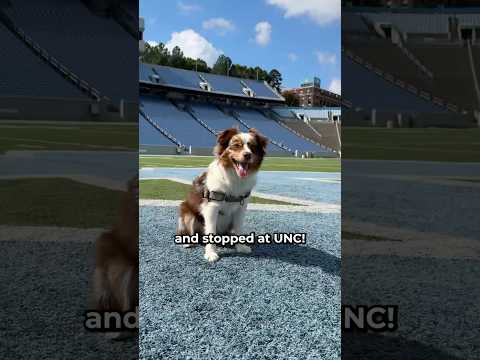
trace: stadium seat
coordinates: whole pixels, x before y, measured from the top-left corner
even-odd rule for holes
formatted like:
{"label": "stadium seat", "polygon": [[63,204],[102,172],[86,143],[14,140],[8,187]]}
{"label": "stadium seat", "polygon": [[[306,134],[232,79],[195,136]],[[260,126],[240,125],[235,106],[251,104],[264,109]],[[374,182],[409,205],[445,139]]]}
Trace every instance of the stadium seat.
{"label": "stadium seat", "polygon": [[159,131],[156,129],[146,120],[143,117],[139,116],[139,137],[142,145],[166,146],[174,146],[176,145],[172,142]]}
{"label": "stadium seat", "polygon": [[199,123],[188,113],[177,108],[169,101],[158,97],[148,96],[141,96],[140,100],[142,107],[146,114],[175,137],[183,144],[187,146],[206,148],[212,148],[216,142],[215,136]]}
{"label": "stadium seat", "polygon": [[442,112],[447,111],[442,107],[438,106],[433,103],[422,98],[403,89],[396,85],[389,82],[372,71],[344,56],[342,58],[342,77],[345,83],[343,87],[345,89],[343,94],[348,100],[352,102],[353,107],[360,107],[364,109],[376,109],[380,111],[421,112]]}
{"label": "stadium seat", "polygon": [[225,114],[213,105],[207,104],[195,103],[190,104],[190,105],[195,114],[203,121],[207,123],[210,127],[218,131],[233,127],[242,128],[241,124],[234,118]]}
{"label": "stadium seat", "polygon": [[0,63],[2,64],[0,68],[0,95],[12,96],[53,97],[87,99],[86,95],[72,84],[66,80],[58,73],[39,57],[34,54],[29,48],[3,25],[0,22]]}
{"label": "stadium seat", "polygon": [[[93,15],[81,0],[15,0],[4,10],[16,24],[24,30],[26,34],[46,50],[62,64],[68,68],[80,78],[99,90],[101,94],[110,98],[117,104],[121,98],[130,101],[136,101],[138,97],[138,75],[132,71],[124,71],[130,67],[135,69],[139,58],[131,55],[138,52],[138,41],[125,31],[113,18]],[[90,49],[87,54],[84,49]]]}
{"label": "stadium seat", "polygon": [[246,109],[238,107],[233,108],[243,121],[251,127],[253,127],[257,129],[268,137],[270,137],[278,142],[283,144],[294,150],[297,150],[301,152],[310,151],[308,152],[323,153],[328,152],[328,150],[322,148],[296,135],[289,130],[283,127],[275,121],[266,117],[258,111],[250,109]]}

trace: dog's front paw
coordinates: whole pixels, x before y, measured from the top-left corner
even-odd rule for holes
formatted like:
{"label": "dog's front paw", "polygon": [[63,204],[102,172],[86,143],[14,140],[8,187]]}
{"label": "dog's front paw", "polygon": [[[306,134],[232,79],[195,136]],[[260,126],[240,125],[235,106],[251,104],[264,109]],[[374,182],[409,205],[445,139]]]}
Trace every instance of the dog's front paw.
{"label": "dog's front paw", "polygon": [[235,248],[238,253],[249,254],[252,252],[252,248],[251,250],[250,246],[243,244],[237,244],[236,243]]}
{"label": "dog's front paw", "polygon": [[204,257],[208,262],[215,262],[219,260],[219,255],[214,251],[207,251],[209,252],[205,252]]}

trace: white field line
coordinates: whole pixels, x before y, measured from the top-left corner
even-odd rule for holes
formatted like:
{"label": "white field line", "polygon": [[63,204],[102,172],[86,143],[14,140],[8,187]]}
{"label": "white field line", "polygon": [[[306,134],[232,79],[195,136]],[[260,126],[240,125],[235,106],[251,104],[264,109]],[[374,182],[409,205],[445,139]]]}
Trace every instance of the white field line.
{"label": "white field line", "polygon": [[327,178],[319,178],[301,177],[295,177],[292,179],[298,180],[309,181],[327,183],[341,184],[341,179]]}
{"label": "white field line", "polygon": [[29,241],[52,242],[94,242],[96,239],[105,229],[96,228],[84,229],[64,227],[44,226],[18,226],[0,225],[0,241]]}
{"label": "white field line", "polygon": [[30,173],[32,174],[12,175],[0,175],[0,180],[15,180],[19,179],[40,178],[44,178],[48,179],[59,178],[69,179],[77,182],[100,187],[112,190],[126,191],[126,186],[125,181],[116,181],[109,178],[100,177],[88,175],[64,174],[40,174]]}
{"label": "white field line", "polygon": [[386,239],[380,240],[346,239],[342,240],[342,255],[353,256],[363,256],[378,255],[410,257],[423,257],[457,259],[480,259],[480,241],[475,239],[454,237],[449,235],[431,232],[424,232],[363,222],[348,220],[342,221],[342,231],[351,233],[366,236],[374,236]]}
{"label": "white field line", "polygon": [[[266,199],[271,200],[281,201],[306,206],[311,206],[319,208],[330,209],[334,212],[340,211],[340,205],[324,203],[316,202],[297,198],[285,196],[269,194],[253,191],[252,196]],[[153,178],[147,178],[149,179],[142,178],[139,180],[168,180],[188,185],[191,185],[192,182],[184,179],[173,177],[155,177]],[[271,205],[269,204],[248,204],[251,205]],[[283,206],[285,205],[270,204],[273,206]],[[290,206],[289,204],[285,206]]]}
{"label": "white field line", "polygon": [[[317,205],[300,206],[290,205],[266,204],[248,203],[248,211],[265,211],[288,212],[315,213],[340,213],[340,207],[336,205],[326,204],[321,206]],[[141,199],[139,202],[140,206],[167,207],[178,207],[181,202],[180,200],[153,200]]]}
{"label": "white field line", "polygon": [[378,179],[395,180],[402,181],[419,182],[428,184],[443,185],[461,187],[466,187],[471,188],[480,187],[480,183],[470,182],[461,179],[470,178],[480,181],[480,177],[458,176],[429,176],[407,175],[381,175],[359,174],[352,174],[348,176],[371,178]]}

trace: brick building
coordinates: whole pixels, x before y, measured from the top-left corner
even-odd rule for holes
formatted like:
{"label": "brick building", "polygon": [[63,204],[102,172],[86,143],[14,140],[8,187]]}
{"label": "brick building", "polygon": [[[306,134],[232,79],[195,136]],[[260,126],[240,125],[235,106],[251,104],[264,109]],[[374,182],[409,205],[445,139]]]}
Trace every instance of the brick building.
{"label": "brick building", "polygon": [[313,80],[307,80],[302,83],[300,87],[288,90],[288,92],[294,93],[298,98],[299,102],[299,106],[304,107],[332,106],[341,106],[341,96],[321,88],[321,83],[319,78],[315,77],[314,76]]}

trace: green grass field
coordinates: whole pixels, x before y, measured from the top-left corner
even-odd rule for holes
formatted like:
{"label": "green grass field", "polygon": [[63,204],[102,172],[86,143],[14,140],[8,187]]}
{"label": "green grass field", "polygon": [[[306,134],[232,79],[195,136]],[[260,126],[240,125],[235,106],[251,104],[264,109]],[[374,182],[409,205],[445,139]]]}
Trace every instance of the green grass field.
{"label": "green grass field", "polygon": [[56,226],[82,228],[110,227],[113,223],[117,214],[122,192],[106,189],[61,178],[31,178],[27,179],[0,180],[0,197],[2,201],[0,208],[0,225],[21,225]]}
{"label": "green grass field", "polygon": [[[192,186],[168,180],[140,180],[140,199],[145,199],[177,200],[184,200]],[[250,199],[250,203],[267,204],[292,205],[297,205],[291,203],[273,200],[252,196]]]}
{"label": "green grass field", "polygon": [[80,124],[70,124],[66,122],[36,124],[32,122],[25,123],[21,122],[13,122],[0,121],[0,153],[10,150],[124,150],[138,150],[138,132],[136,124],[126,125],[110,124],[102,125],[90,124],[86,125]]}
{"label": "green grass field", "polygon": [[[262,165],[262,170],[271,171],[292,171],[323,172],[340,172],[341,168],[341,163],[339,159],[331,158],[317,158],[305,159],[291,158],[267,157]],[[209,163],[213,160],[213,156],[140,156],[140,167],[161,167],[186,168],[207,167]]]}
{"label": "green grass field", "polygon": [[402,160],[468,162],[478,162],[480,158],[480,129],[444,129],[440,128],[408,129],[364,128],[358,128],[342,127],[342,155],[344,159],[367,159],[390,160]]}

